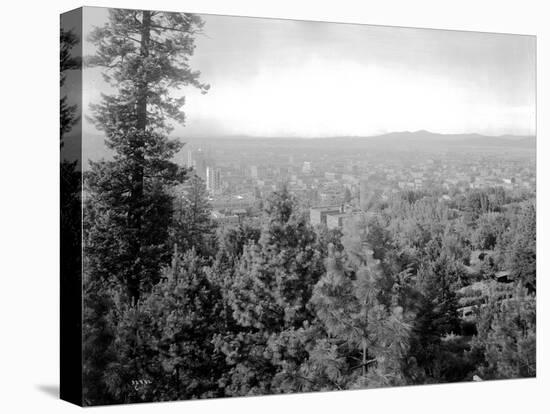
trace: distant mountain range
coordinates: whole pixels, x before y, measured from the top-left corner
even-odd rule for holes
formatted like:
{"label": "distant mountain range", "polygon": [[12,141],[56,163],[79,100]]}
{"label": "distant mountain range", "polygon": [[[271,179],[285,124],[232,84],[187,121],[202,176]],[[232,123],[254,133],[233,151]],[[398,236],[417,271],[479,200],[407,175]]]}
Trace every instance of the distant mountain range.
{"label": "distant mountain range", "polygon": [[326,141],[337,140],[347,140],[378,141],[393,142],[397,141],[410,142],[434,142],[447,143],[452,141],[468,143],[474,143],[478,145],[527,145],[535,143],[535,136],[526,135],[509,135],[491,136],[474,133],[456,134],[446,134],[436,133],[425,130],[413,131],[401,131],[369,136],[342,136],[311,138],[283,137],[259,137],[243,135],[232,135],[216,137],[189,138],[193,141],[214,139],[249,140],[257,139],[268,140],[277,140],[281,139],[286,140]]}
{"label": "distant mountain range", "polygon": [[484,135],[476,133],[452,134],[446,134],[436,133],[425,130],[411,132],[409,131],[393,132],[372,137],[370,138],[402,138],[413,139],[417,138],[428,139],[447,139],[464,140],[489,139],[487,138],[498,140],[511,140],[532,139],[535,137],[533,136],[507,135],[493,136]]}
{"label": "distant mountain range", "polygon": [[453,141],[457,141],[479,145],[514,145],[512,146],[535,144],[535,136],[529,136],[510,135],[490,136],[475,133],[465,134],[445,134],[435,133],[423,130],[412,132],[408,131],[398,132],[393,132],[381,135],[366,138],[382,140],[389,140],[426,141],[436,141],[446,143]]}
{"label": "distant mountain range", "polygon": [[536,148],[536,136],[503,135],[499,136],[488,136],[474,133],[466,134],[442,134],[421,130],[413,132],[408,131],[394,132],[373,136],[347,136],[312,138],[266,137],[238,136],[189,138],[187,142],[195,144],[202,142],[220,143],[224,141],[237,142],[241,145],[250,145],[250,141],[255,140],[257,145],[280,145],[282,140],[287,145],[295,145],[301,148],[315,146],[342,147],[343,145],[360,148],[372,148],[403,149],[407,148],[416,149],[426,149],[433,148],[441,151],[447,148],[463,147],[510,148],[532,150]]}
{"label": "distant mountain range", "polygon": [[[255,141],[253,145],[271,147],[283,145],[306,149],[310,147],[320,147],[333,148],[345,146],[358,149],[367,148],[412,150],[417,149],[421,150],[430,149],[444,150],[448,148],[491,148],[535,150],[536,146],[536,136],[503,135],[499,136],[488,136],[474,133],[466,134],[441,134],[423,130],[412,132],[408,131],[394,132],[373,136],[352,136],[309,138],[269,137],[258,137],[239,135],[207,137],[183,137],[184,142],[197,146],[208,144],[214,145],[219,144],[231,144],[238,147],[245,147],[251,145],[251,141]],[[88,134],[84,134],[83,151],[86,159],[97,160],[104,158],[110,159],[113,153],[104,145],[104,136],[97,134]]]}
{"label": "distant mountain range", "polygon": [[376,141],[381,144],[383,142],[387,144],[429,144],[439,146],[457,146],[455,145],[464,146],[511,147],[536,148],[536,140],[535,136],[522,136],[512,135],[490,136],[472,133],[470,134],[440,134],[423,130],[412,132],[407,131],[401,132],[395,132],[371,137],[357,138],[372,141]]}

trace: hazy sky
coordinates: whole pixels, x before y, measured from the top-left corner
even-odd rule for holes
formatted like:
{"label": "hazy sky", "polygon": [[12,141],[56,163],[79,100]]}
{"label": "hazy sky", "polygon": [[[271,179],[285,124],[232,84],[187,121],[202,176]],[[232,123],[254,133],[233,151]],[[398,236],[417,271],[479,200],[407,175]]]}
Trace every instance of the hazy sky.
{"label": "hazy sky", "polygon": [[[191,62],[193,68],[202,71],[201,81],[211,84],[210,92],[204,96],[192,89],[183,90],[188,100],[183,109],[188,119],[186,127],[176,127],[174,135],[191,136],[238,134],[258,136],[289,136],[306,137],[352,135],[372,135],[386,132],[423,129],[443,133],[475,132],[490,135],[535,133],[535,37],[526,36],[418,29],[205,15],[204,34],[196,39],[196,50]],[[109,91],[95,68],[85,75],[85,103],[99,100],[99,92]],[[87,8],[85,32],[92,25],[102,25],[108,17],[105,9]],[[90,131],[92,127],[86,123],[85,129]]]}

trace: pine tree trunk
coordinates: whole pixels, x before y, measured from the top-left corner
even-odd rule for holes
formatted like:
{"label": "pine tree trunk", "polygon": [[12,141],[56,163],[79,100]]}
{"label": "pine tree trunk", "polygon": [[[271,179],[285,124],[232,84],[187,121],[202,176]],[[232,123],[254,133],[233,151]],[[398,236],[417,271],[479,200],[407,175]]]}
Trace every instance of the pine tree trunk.
{"label": "pine tree trunk", "polygon": [[363,377],[366,377],[367,369],[367,344],[365,339],[363,339],[362,344],[362,373]]}
{"label": "pine tree trunk", "polygon": [[[147,123],[147,95],[148,89],[147,71],[143,71],[143,78],[139,81],[138,88],[137,117],[137,126],[138,130],[143,131],[146,129]],[[140,47],[140,55],[145,60],[149,55],[151,17],[151,11],[143,11],[142,14],[141,40]]]}
{"label": "pine tree trunk", "polygon": [[[143,276],[141,263],[139,259],[142,239],[142,223],[144,187],[144,157],[143,153],[144,141],[143,134],[145,133],[147,125],[147,100],[148,88],[147,71],[144,69],[142,79],[138,80],[137,87],[137,118],[136,122],[139,136],[134,138],[134,147],[132,185],[130,205],[128,214],[129,218],[129,226],[135,233],[135,237],[132,238],[132,244],[131,248],[132,254],[136,261],[131,277],[128,288],[131,302],[137,304],[140,294],[140,290]],[[151,22],[151,11],[142,11],[140,55],[145,61],[149,54]]]}

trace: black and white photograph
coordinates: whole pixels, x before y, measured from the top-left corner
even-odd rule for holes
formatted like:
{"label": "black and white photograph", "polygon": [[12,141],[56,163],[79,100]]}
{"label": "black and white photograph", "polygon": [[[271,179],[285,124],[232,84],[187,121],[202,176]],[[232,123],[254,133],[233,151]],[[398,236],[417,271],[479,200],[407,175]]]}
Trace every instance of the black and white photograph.
{"label": "black and white photograph", "polygon": [[2,295],[0,302],[0,413],[68,413],[87,409],[120,413],[266,414],[363,412],[412,414],[545,413],[549,382],[548,334],[549,196],[549,113],[550,31],[544,3],[533,0],[387,0],[383,2],[346,0],[111,0],[39,2],[6,2],[2,31],[2,199],[0,215]]}
{"label": "black and white photograph", "polygon": [[81,269],[81,384],[71,380],[66,388],[79,387],[82,406],[344,390],[536,377],[536,40],[535,36],[227,16],[158,11],[85,7],[61,16],[62,283],[73,301],[71,280]]}

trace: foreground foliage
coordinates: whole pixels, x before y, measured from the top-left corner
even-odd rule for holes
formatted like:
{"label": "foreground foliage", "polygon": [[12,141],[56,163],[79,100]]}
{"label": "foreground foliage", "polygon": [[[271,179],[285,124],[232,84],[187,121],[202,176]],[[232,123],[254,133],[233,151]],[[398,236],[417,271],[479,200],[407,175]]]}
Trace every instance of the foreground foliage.
{"label": "foreground foliage", "polygon": [[[86,404],[101,404],[344,389],[471,380],[475,375],[483,379],[529,377],[536,374],[536,252],[534,195],[506,193],[501,187],[450,195],[445,202],[431,192],[404,192],[386,200],[369,200],[368,209],[349,218],[342,229],[314,228],[299,202],[284,185],[263,202],[261,215],[230,226],[215,225],[202,180],[171,162],[182,143],[169,138],[169,118],[183,123],[183,98],[168,93],[184,85],[208,91],[188,64],[202,22],[196,15],[113,9],[108,23],[91,34],[98,53],[87,63],[106,67],[105,75],[116,91],[93,107],[93,121],[104,133],[115,160],[94,162],[84,178],[84,391]],[[72,108],[61,102],[66,118],[71,119]]]}

